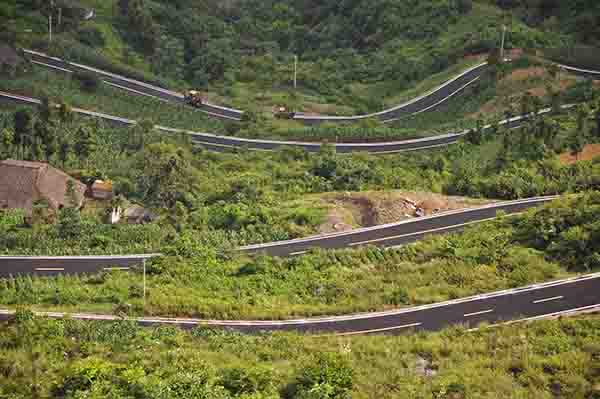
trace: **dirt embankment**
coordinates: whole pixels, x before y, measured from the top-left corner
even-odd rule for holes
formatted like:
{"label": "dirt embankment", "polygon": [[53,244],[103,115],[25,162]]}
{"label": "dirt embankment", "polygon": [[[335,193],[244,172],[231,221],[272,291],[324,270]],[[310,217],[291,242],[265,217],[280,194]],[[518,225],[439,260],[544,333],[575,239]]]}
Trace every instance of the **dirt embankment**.
{"label": "dirt embankment", "polygon": [[574,163],[578,161],[589,160],[600,156],[600,144],[589,144],[584,147],[582,152],[576,155],[569,152],[566,152],[560,155],[559,159],[560,159],[561,163],[566,164],[570,164]]}
{"label": "dirt embankment", "polygon": [[462,197],[450,197],[439,194],[412,192],[363,192],[359,193],[332,193],[324,196],[320,199],[330,207],[326,220],[320,227],[319,233],[327,233],[344,231],[359,227],[369,227],[434,214],[445,211],[466,208],[482,204],[486,202]]}

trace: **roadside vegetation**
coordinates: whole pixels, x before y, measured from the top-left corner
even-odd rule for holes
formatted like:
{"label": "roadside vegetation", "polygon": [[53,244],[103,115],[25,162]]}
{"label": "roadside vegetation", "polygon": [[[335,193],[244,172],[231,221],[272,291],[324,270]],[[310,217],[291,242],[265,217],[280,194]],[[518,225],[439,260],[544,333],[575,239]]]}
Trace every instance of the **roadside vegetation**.
{"label": "roadside vegetation", "polygon": [[1,325],[0,336],[3,344],[0,350],[0,394],[17,399],[41,397],[54,398],[200,398],[215,399],[238,398],[280,398],[295,399],[318,398],[388,398],[407,397],[427,399],[483,397],[487,398],[558,397],[595,398],[600,391],[600,320],[595,315],[514,325],[468,333],[456,327],[442,332],[399,336],[327,337],[317,338],[292,334],[267,334],[251,336],[199,328],[184,332],[174,327],[141,328],[127,321],[108,323],[62,320],[58,321],[36,318],[26,311],[20,311],[12,322]]}
{"label": "roadside vegetation", "polygon": [[[18,0],[11,0],[3,6],[1,15],[6,21],[6,40],[47,50],[54,54],[181,90],[192,87],[205,91],[211,101],[267,114],[277,105],[308,112],[333,113],[365,113],[381,109],[385,102],[401,100],[399,94],[431,76],[470,62],[475,57],[500,47],[500,26],[506,22],[506,14],[494,4],[468,0],[429,3],[413,2],[399,4],[382,0],[374,3],[362,1],[341,7],[335,2],[316,3],[287,1],[279,2],[244,1],[231,4],[211,0],[199,3],[187,0],[176,2],[156,0],[132,1],[80,1],[76,7],[69,1],[58,1],[53,10]],[[532,28],[517,18],[512,18],[510,34],[506,42],[506,48],[564,48],[574,40],[586,41],[569,32],[556,33],[540,24]],[[52,13],[56,21],[59,7],[65,11],[61,23],[55,26],[53,44],[48,46],[46,34],[48,13]],[[297,91],[292,88],[294,54],[299,56]],[[96,11],[95,19],[82,22],[81,14],[92,8]],[[17,21],[26,22],[25,27],[32,32],[25,32]],[[136,33],[129,30],[129,26],[138,26]]]}

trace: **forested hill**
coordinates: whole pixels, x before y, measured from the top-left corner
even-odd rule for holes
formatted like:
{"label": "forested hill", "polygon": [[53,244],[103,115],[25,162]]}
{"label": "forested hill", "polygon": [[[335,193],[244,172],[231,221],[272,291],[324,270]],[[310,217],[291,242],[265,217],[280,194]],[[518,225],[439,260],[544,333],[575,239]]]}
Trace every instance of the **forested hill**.
{"label": "forested hill", "polygon": [[585,44],[600,45],[600,2],[595,0],[497,0],[496,3],[503,9],[510,10],[527,23],[533,26],[541,26],[547,30],[560,30],[572,34],[577,39],[581,41]]}
{"label": "forested hill", "polygon": [[[105,67],[118,65],[125,66],[187,86],[202,88],[221,83],[231,88],[235,82],[253,83],[261,87],[280,87],[289,85],[294,54],[299,56],[301,65],[298,78],[301,88],[327,96],[326,101],[335,102],[354,84],[385,84],[383,95],[398,92],[473,55],[499,48],[502,24],[510,24],[506,47],[563,47],[577,43],[598,44],[600,5],[596,0],[559,1],[548,0],[298,0],[56,0],[53,14],[59,7],[63,12],[62,25],[55,27],[55,39],[49,51],[55,54]],[[46,2],[38,0],[4,0],[0,6],[0,20],[7,29],[2,35],[20,43],[43,48],[46,44],[47,16],[49,12]],[[72,9],[97,10],[93,21],[82,22]]]}

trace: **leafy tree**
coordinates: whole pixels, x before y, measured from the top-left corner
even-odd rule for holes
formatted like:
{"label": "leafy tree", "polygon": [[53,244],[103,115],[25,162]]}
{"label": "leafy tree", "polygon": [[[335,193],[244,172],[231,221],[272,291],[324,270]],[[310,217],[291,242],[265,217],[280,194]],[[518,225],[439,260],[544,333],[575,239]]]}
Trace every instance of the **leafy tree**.
{"label": "leafy tree", "polygon": [[142,154],[140,160],[140,165],[145,174],[138,179],[138,185],[146,200],[158,206],[170,208],[174,206],[178,200],[182,199],[185,192],[194,192],[194,184],[195,174],[190,164],[190,155],[186,150],[178,148],[174,144],[160,143],[155,143],[147,146]]}
{"label": "leafy tree", "polygon": [[576,157],[576,160],[579,160],[579,154],[583,151],[585,144],[585,137],[583,133],[575,129],[570,136],[568,142],[568,147],[572,155]]}
{"label": "leafy tree", "polygon": [[63,167],[65,166],[71,152],[71,147],[70,143],[66,140],[61,140],[58,149],[58,157]]}
{"label": "leafy tree", "polygon": [[600,102],[599,102],[596,107],[595,117],[596,127],[596,136],[599,137],[600,137]]}
{"label": "leafy tree", "polygon": [[74,182],[70,179],[67,183],[66,196],[69,203],[64,208],[59,211],[58,223],[56,228],[58,236],[64,239],[70,239],[80,236],[82,229],[82,224],[80,212],[78,208],[78,203]]}
{"label": "leafy tree", "polygon": [[158,74],[164,74],[178,79],[182,79],[184,74],[184,47],[180,40],[168,35],[162,35],[159,41],[155,52],[154,61],[152,65],[154,71]]}
{"label": "leafy tree", "polygon": [[320,355],[309,365],[302,370],[297,380],[293,397],[300,399],[350,399],[354,384],[353,379],[354,375],[353,371],[345,360],[339,354],[327,353]]}
{"label": "leafy tree", "polygon": [[15,135],[13,130],[9,128],[5,128],[0,131],[0,158],[8,158],[12,156],[13,152],[13,147],[15,143]]}
{"label": "leafy tree", "polygon": [[101,81],[99,77],[95,74],[91,72],[83,71],[78,71],[74,73],[73,77],[79,81],[82,89],[88,92],[92,93],[97,91],[101,85]]}
{"label": "leafy tree", "polygon": [[92,127],[84,126],[80,126],[77,132],[77,136],[76,141],[74,147],[75,152],[81,159],[85,160],[87,166],[89,158],[93,155],[96,150],[97,143],[96,132]]}
{"label": "leafy tree", "polygon": [[14,115],[14,135],[15,143],[20,147],[21,151],[21,156],[24,157],[25,149],[31,145],[33,133],[33,118],[30,110],[22,109],[17,111]]}

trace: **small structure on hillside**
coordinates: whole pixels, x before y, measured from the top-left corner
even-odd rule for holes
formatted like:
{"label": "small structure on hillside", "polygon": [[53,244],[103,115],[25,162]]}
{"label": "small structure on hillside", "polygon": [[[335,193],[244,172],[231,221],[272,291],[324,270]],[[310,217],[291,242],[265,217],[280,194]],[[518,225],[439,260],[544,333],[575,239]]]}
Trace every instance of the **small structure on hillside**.
{"label": "small structure on hillside", "polygon": [[100,200],[111,200],[113,197],[113,183],[109,181],[99,180],[95,180],[93,184],[91,185],[90,190],[92,198]]}
{"label": "small structure on hillside", "polygon": [[68,181],[73,182],[73,186],[76,206],[81,207],[83,203],[86,186],[58,169],[52,167],[46,163],[14,160],[0,161],[0,209],[24,209],[26,216],[31,216],[34,206],[44,200],[49,209],[56,211],[71,205],[67,193]]}
{"label": "small structure on hillside", "polygon": [[141,224],[150,223],[156,219],[156,215],[151,212],[143,207],[139,205],[132,205],[125,210],[123,215],[125,219],[128,224]]}

